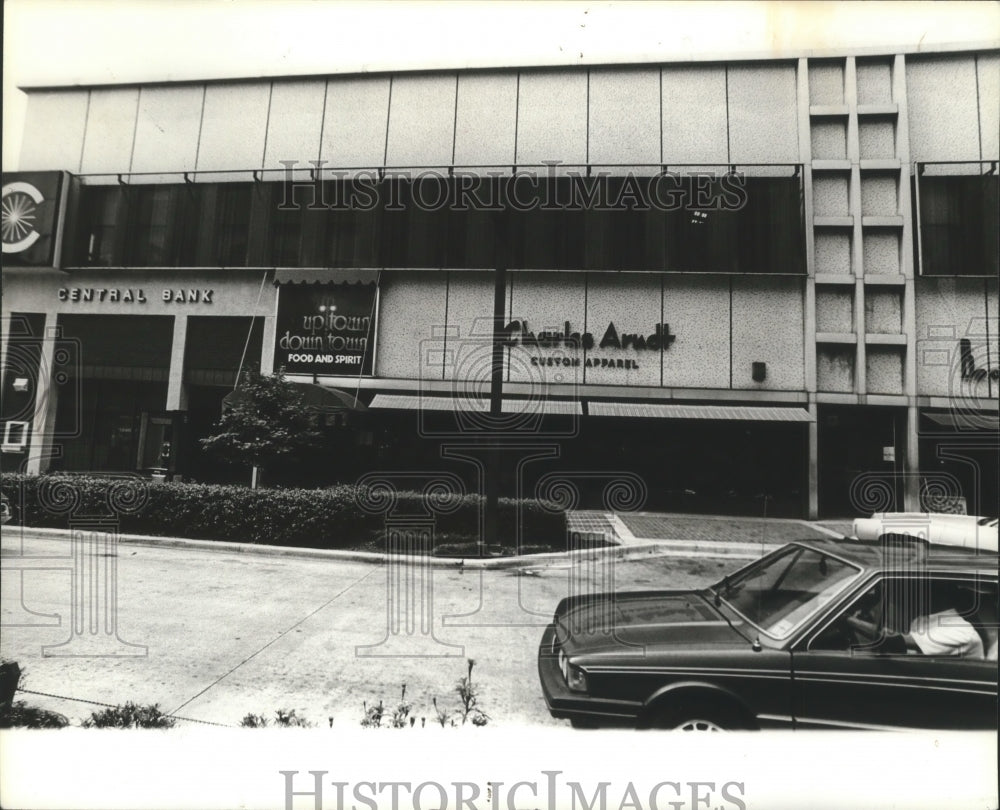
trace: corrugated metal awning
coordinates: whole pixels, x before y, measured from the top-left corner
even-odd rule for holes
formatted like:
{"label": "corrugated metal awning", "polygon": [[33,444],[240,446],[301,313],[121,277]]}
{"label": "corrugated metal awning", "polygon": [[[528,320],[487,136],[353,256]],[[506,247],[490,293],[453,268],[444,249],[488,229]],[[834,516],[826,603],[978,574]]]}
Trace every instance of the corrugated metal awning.
{"label": "corrugated metal awning", "polygon": [[634,418],[692,419],[730,421],[760,421],[811,422],[815,421],[808,411],[800,408],[756,406],[741,406],[646,403],[596,402],[590,401],[588,407],[591,416],[612,416]]}
{"label": "corrugated metal awning", "polygon": [[360,283],[364,284],[377,282],[380,270],[376,269],[360,269],[348,268],[342,269],[320,268],[281,268],[275,270],[274,284],[327,284]]}
{"label": "corrugated metal awning", "polygon": [[1000,413],[985,411],[970,411],[957,410],[940,412],[922,411],[923,415],[936,424],[940,426],[962,430],[988,430],[997,431],[1000,427]]}
{"label": "corrugated metal awning", "polygon": [[[431,396],[384,394],[376,394],[369,407],[373,409],[382,409],[467,412],[488,413],[490,409],[489,399],[465,397]],[[582,415],[582,403],[575,401],[505,399],[502,402],[502,413],[526,413],[546,415]]]}

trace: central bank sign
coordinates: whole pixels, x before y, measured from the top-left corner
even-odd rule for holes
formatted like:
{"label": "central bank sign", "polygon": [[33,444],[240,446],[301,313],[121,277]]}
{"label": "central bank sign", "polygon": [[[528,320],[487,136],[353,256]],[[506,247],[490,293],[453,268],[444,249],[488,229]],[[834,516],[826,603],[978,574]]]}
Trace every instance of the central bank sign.
{"label": "central bank sign", "polygon": [[343,284],[282,285],[279,292],[274,364],[292,374],[329,375],[343,376],[371,375],[373,367],[377,290],[376,283],[341,283]]}

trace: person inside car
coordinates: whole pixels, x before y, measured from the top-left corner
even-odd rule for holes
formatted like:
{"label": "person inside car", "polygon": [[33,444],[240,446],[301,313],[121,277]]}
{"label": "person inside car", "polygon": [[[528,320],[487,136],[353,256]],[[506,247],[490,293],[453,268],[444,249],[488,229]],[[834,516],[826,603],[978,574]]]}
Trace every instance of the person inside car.
{"label": "person inside car", "polygon": [[975,627],[960,613],[965,603],[959,588],[949,583],[940,583],[931,589],[929,612],[916,616],[910,623],[908,632],[896,632],[882,622],[883,604],[881,585],[877,585],[860,601],[857,609],[846,617],[846,622],[859,638],[871,645],[877,645],[878,651],[885,653],[912,653],[937,656],[953,656],[984,660],[984,643]]}
{"label": "person inside car", "polygon": [[978,609],[974,619],[974,623],[982,638],[985,652],[985,660],[996,662],[998,658],[998,636],[1000,636],[1000,610],[998,610],[997,587],[988,585],[970,589],[974,595]]}

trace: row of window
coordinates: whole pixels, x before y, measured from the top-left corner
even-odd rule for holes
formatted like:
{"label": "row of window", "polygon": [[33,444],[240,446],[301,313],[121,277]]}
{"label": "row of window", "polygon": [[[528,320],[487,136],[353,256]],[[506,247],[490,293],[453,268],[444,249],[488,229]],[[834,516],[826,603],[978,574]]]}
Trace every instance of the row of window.
{"label": "row of window", "polygon": [[[466,268],[629,270],[803,274],[806,266],[800,177],[680,176],[665,174],[652,177],[475,178],[471,177],[371,178],[317,182],[203,183],[133,186],[82,186],[64,266],[200,266]],[[998,273],[998,177],[990,175],[920,177],[918,194],[922,273],[926,275],[994,275]]]}
{"label": "row of window", "polygon": [[279,266],[493,268],[499,264],[524,269],[620,269],[731,272],[805,273],[800,178],[742,178],[738,176],[660,177],[475,178],[471,177],[367,178],[309,183],[257,183],[82,186],[65,266]]}

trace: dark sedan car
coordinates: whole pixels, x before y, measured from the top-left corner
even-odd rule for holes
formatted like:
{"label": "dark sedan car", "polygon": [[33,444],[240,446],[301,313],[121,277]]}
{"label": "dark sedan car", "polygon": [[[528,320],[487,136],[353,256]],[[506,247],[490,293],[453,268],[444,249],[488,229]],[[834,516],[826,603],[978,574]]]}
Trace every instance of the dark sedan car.
{"label": "dark sedan car", "polygon": [[907,538],[884,538],[879,542],[825,540],[794,543],[777,550],[704,590],[620,592],[574,596],[561,600],[538,651],[540,679],[550,713],[580,726],[606,724],[678,729],[843,728],[997,729],[997,555],[930,545]]}

